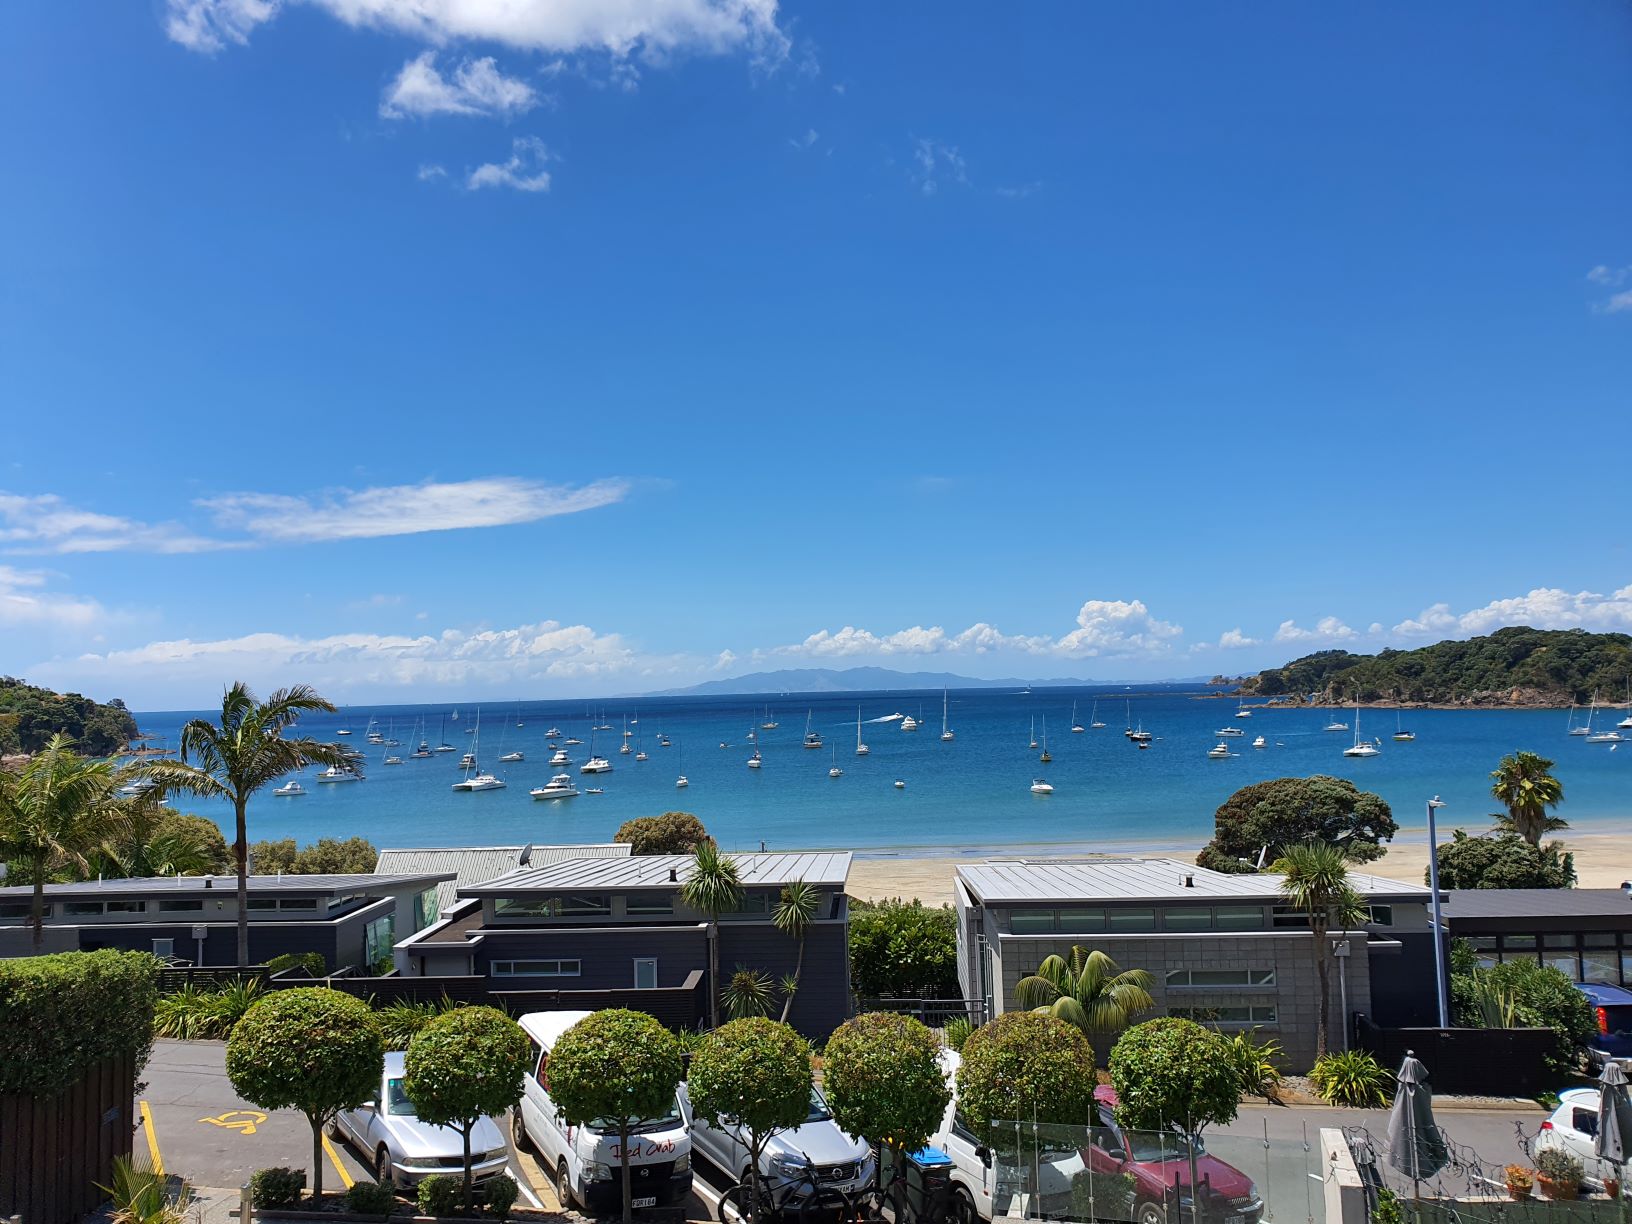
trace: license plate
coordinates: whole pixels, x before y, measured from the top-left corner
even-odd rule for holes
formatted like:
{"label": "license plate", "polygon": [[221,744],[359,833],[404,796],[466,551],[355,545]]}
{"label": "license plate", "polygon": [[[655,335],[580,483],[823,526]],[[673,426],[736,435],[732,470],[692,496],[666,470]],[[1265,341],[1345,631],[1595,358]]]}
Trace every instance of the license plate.
{"label": "license plate", "polygon": [[[655,1207],[657,1202],[656,1196],[649,1196],[633,1198],[632,1203],[633,1208]],[[1237,1224],[1239,1221],[1239,1217],[1237,1217]]]}

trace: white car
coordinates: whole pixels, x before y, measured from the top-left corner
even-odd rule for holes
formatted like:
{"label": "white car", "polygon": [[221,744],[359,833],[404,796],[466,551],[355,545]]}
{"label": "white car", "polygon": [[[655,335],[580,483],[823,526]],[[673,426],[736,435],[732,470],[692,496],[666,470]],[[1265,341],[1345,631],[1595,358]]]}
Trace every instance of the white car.
{"label": "white car", "polygon": [[[461,1131],[451,1127],[430,1125],[419,1120],[403,1088],[405,1055],[401,1052],[387,1052],[378,1098],[353,1110],[341,1112],[329,1126],[331,1136],[345,1139],[358,1150],[381,1184],[413,1185],[434,1173],[462,1176],[464,1143]],[[510,1150],[498,1121],[486,1116],[478,1121],[471,1135],[472,1180],[479,1182],[506,1171]]]}
{"label": "white car", "polygon": [[[807,1120],[797,1128],[773,1134],[766,1142],[759,1168],[764,1187],[778,1195],[784,1185],[804,1180],[807,1169],[814,1168],[815,1180],[823,1187],[832,1187],[852,1196],[866,1186],[873,1175],[874,1161],[869,1143],[845,1133],[834,1120],[820,1091],[813,1088]],[[682,1115],[690,1126],[693,1147],[736,1183],[748,1180],[748,1149],[738,1125],[727,1123],[715,1126],[695,1115],[684,1083],[678,1091]]]}
{"label": "white car", "polygon": [[1534,1144],[1537,1157],[1545,1150],[1562,1150],[1578,1158],[1583,1166],[1585,1181],[1600,1189],[1605,1177],[1620,1177],[1615,1165],[1596,1156],[1594,1148],[1598,1128],[1599,1090],[1595,1088],[1574,1088],[1560,1094],[1560,1104],[1549,1118],[1542,1123]]}

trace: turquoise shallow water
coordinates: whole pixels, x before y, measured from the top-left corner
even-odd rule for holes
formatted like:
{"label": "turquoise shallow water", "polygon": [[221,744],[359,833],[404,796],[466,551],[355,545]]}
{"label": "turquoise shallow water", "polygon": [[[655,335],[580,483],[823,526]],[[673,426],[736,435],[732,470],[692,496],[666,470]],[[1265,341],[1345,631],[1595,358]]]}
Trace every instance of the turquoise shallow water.
{"label": "turquoise shallow water", "polygon": [[[385,750],[363,742],[369,716],[392,726],[406,756],[421,718],[433,745],[451,705],[383,707],[309,719],[301,727],[323,739],[347,725],[353,745],[368,752],[366,782],[332,787],[304,779],[308,795],[288,800],[263,792],[249,808],[251,838],[361,835],[382,846],[608,841],[624,819],[678,808],[696,813],[727,848],[847,848],[866,853],[982,851],[1014,846],[1116,849],[1136,843],[1196,847],[1210,836],[1213,810],[1238,786],[1278,776],[1322,772],[1347,777],[1387,798],[1402,826],[1421,825],[1425,800],[1438,793],[1449,805],[1441,820],[1483,828],[1492,809],[1487,776],[1503,754],[1523,747],[1554,757],[1567,796],[1564,813],[1579,831],[1625,831],[1632,808],[1632,737],[1615,751],[1565,735],[1567,714],[1552,710],[1408,711],[1401,716],[1418,739],[1396,744],[1394,711],[1361,710],[1363,735],[1381,737],[1381,756],[1357,760],[1341,756],[1353,733],[1325,733],[1333,710],[1263,710],[1237,721],[1233,700],[1198,698],[1193,688],[1160,687],[952,692],[948,705],[954,741],[940,742],[941,695],[921,692],[779,697],[770,703],[780,728],[762,733],[763,769],[744,766],[766,705],[763,697],[672,698],[596,703],[616,730],[596,734],[596,746],[616,766],[611,774],[574,779],[606,792],[558,802],[533,802],[527,791],[552,776],[543,734],[553,724],[587,742],[569,750],[577,763],[588,754],[591,725],[583,702],[534,702],[482,708],[481,762],[508,781],[506,790],[471,794],[449,789],[460,777],[453,754],[382,767]],[[862,724],[870,756],[854,756],[857,704],[864,720],[923,710],[924,729],[904,734],[897,723]],[[191,711],[137,714],[144,733],[174,738]],[[625,715],[635,719],[648,762],[616,754]],[[1233,724],[1248,734],[1231,740],[1232,759],[1208,760],[1215,729]],[[446,739],[464,752],[477,710],[462,705],[460,721],[446,723]],[[1053,762],[1043,766],[1026,744],[1034,715],[1040,739],[1045,716]],[[1149,750],[1139,752],[1121,733],[1130,715],[1158,737]],[[1096,700],[1105,729],[1069,733],[1073,698],[1086,726]],[[807,712],[829,746],[814,752],[801,747]],[[230,809],[194,801],[183,806],[230,824]],[[1033,796],[1028,787],[1040,775],[1056,786],[1052,797]],[[528,760],[499,767],[497,755],[518,749]],[[1607,730],[1625,712],[1616,710],[1597,724]],[[690,788],[674,787],[683,762]],[[1249,746],[1259,733],[1271,744],[1261,751]],[[657,747],[659,730],[674,746]],[[844,776],[827,776],[835,760]]]}

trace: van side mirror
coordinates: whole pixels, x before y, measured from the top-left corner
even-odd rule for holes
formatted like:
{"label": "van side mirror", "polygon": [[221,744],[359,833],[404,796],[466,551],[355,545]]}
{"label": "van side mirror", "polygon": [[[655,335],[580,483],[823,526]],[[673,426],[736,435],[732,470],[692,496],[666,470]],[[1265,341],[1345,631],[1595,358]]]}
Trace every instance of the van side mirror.
{"label": "van side mirror", "polygon": [[975,1147],[974,1152],[977,1158],[981,1161],[982,1165],[988,1168],[992,1167],[992,1152],[988,1145],[980,1144]]}

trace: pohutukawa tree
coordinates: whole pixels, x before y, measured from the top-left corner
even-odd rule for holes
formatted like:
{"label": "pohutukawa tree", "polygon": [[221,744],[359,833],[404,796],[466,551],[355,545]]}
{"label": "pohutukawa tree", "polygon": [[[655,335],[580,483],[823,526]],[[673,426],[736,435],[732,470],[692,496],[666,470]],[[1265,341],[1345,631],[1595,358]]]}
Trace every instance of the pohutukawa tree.
{"label": "pohutukawa tree", "polygon": [[237,964],[249,965],[246,806],[254,793],[285,775],[315,764],[341,768],[353,763],[353,756],[339,745],[289,735],[302,712],[333,712],[336,707],[304,684],[276,691],[263,703],[242,682],[236,682],[224,692],[219,725],[202,718],[189,721],[181,730],[178,760],[151,764],[142,771],[165,790],[224,800],[233,806],[235,817],[234,855],[237,877]]}

